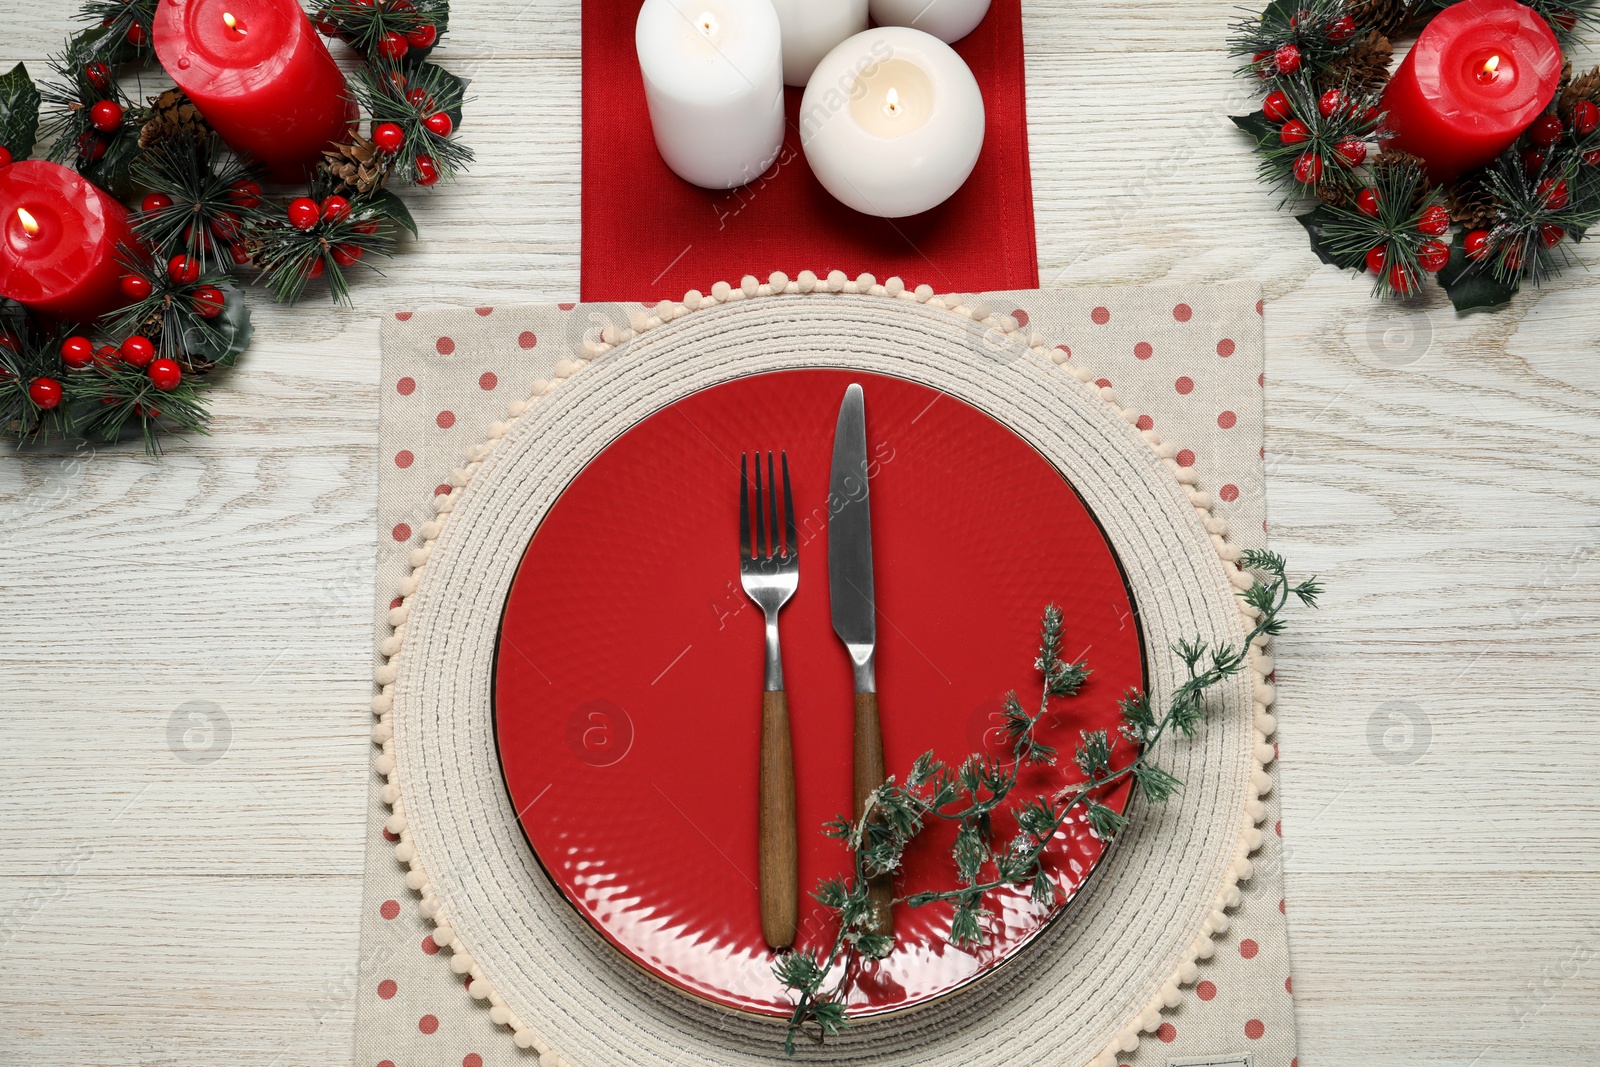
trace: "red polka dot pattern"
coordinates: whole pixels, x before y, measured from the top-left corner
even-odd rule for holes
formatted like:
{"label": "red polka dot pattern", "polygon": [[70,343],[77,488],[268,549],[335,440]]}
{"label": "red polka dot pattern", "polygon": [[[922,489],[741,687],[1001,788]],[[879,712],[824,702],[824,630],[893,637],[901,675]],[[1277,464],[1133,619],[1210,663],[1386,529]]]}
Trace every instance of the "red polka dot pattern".
{"label": "red polka dot pattern", "polygon": [[496,388],[498,381],[497,375],[491,371],[486,371],[479,377],[479,388],[485,391],[490,391]]}
{"label": "red polka dot pattern", "polygon": [[418,1028],[423,1034],[430,1035],[436,1032],[439,1028],[439,1021],[437,1017],[431,1014],[426,1014],[419,1019]]}
{"label": "red polka dot pattern", "polygon": [[1225,502],[1232,502],[1237,500],[1240,494],[1239,490],[1237,486],[1230,483],[1219,488],[1218,493],[1219,498]]}
{"label": "red polka dot pattern", "polygon": [[1109,309],[1103,306],[1098,306],[1091,311],[1091,318],[1094,323],[1098,325],[1105,325],[1110,322],[1111,316]]}
{"label": "red polka dot pattern", "polygon": [[1181,395],[1188,395],[1193,392],[1195,385],[1193,379],[1187,376],[1182,376],[1175,381],[1174,386],[1177,392]]}
{"label": "red polka dot pattern", "polygon": [[1181,322],[1187,322],[1191,320],[1193,316],[1193,310],[1187,303],[1178,303],[1173,310],[1173,316],[1176,321]]}
{"label": "red polka dot pattern", "polygon": [[388,1000],[394,997],[398,989],[397,983],[391,979],[385,979],[378,984],[376,992],[380,999]]}
{"label": "red polka dot pattern", "polygon": [[1209,1001],[1216,997],[1217,989],[1214,983],[1208,980],[1198,982],[1195,988],[1196,996],[1203,1001]]}
{"label": "red polka dot pattern", "polygon": [[483,1063],[482,1057],[476,1053],[469,1053],[462,1059],[462,1067],[482,1067]]}
{"label": "red polka dot pattern", "polygon": [[398,321],[405,322],[410,320],[413,316],[413,312],[407,311],[395,312],[395,317]]}
{"label": "red polka dot pattern", "polygon": [[1069,360],[1072,354],[1070,347],[1064,344],[1057,344],[1057,350],[1062,351]]}
{"label": "red polka dot pattern", "polygon": [[1151,358],[1154,353],[1153,347],[1149,342],[1140,341],[1134,347],[1134,354],[1137,359],[1144,360]]}
{"label": "red polka dot pattern", "polygon": [[428,955],[436,955],[439,951],[439,947],[430,935],[423,937],[420,946],[422,951]]}
{"label": "red polka dot pattern", "polygon": [[531,331],[522,331],[518,337],[518,343],[519,347],[525,350],[532,349],[537,346],[537,336]]}
{"label": "red polka dot pattern", "polygon": [[1140,430],[1145,431],[1150,430],[1154,428],[1154,422],[1151,416],[1147,415],[1139,415],[1135,426]]}
{"label": "red polka dot pattern", "polygon": [[1217,425],[1223,429],[1232,429],[1237,423],[1237,416],[1235,412],[1226,409],[1217,416]]}
{"label": "red polka dot pattern", "polygon": [[1179,466],[1184,467],[1190,467],[1194,466],[1196,459],[1194,452],[1188,449],[1183,449],[1176,454],[1175,459]]}
{"label": "red polka dot pattern", "polygon": [[453,339],[447,336],[442,336],[437,339],[435,345],[436,351],[442,355],[450,355],[455,351],[456,345]]}
{"label": "red polka dot pattern", "polygon": [[456,415],[451,411],[445,410],[438,413],[435,420],[437,425],[442,429],[448,429],[454,426],[456,419]]}
{"label": "red polka dot pattern", "polygon": [[1030,321],[1028,313],[1024,309],[1018,308],[1012,310],[1011,315],[1017,320],[1019,328],[1023,328],[1027,327]]}
{"label": "red polka dot pattern", "polygon": [[1166,1043],[1170,1043],[1176,1039],[1177,1035],[1176,1027],[1171,1022],[1163,1022],[1157,1031],[1157,1037],[1162,1041]]}
{"label": "red polka dot pattern", "polygon": [[416,390],[416,381],[412,378],[408,376],[399,379],[396,383],[396,391],[403,396],[409,396]]}
{"label": "red polka dot pattern", "polygon": [[1111,388],[1112,384],[1110,380],[1105,378],[1099,378],[1095,384],[1101,388]]}
{"label": "red polka dot pattern", "polygon": [[408,468],[413,464],[415,457],[411,451],[407,450],[401,450],[395,456],[394,461],[397,467],[404,469]]}
{"label": "red polka dot pattern", "polygon": [[392,533],[393,539],[398,542],[403,542],[408,541],[411,537],[413,532],[409,524],[403,523],[399,523],[393,528]]}
{"label": "red polka dot pattern", "polygon": [[1244,1029],[1246,1037],[1252,1040],[1258,1040],[1265,1034],[1265,1025],[1258,1019],[1251,1019],[1245,1023]]}
{"label": "red polka dot pattern", "polygon": [[391,609],[399,607],[403,603],[404,598],[400,596],[395,596],[391,601],[389,607]]}
{"label": "red polka dot pattern", "polygon": [[493,307],[478,307],[474,309],[479,316],[486,317],[493,313]]}
{"label": "red polka dot pattern", "polygon": [[1246,939],[1240,942],[1239,949],[1240,955],[1247,960],[1255,958],[1259,952],[1259,947],[1258,943],[1251,939]]}
{"label": "red polka dot pattern", "polygon": [[375,1067],[395,1067],[393,1061],[385,1059],[377,1063]]}
{"label": "red polka dot pattern", "polygon": [[1230,357],[1235,353],[1236,349],[1235,342],[1231,339],[1224,338],[1217,343],[1216,350],[1218,355],[1225,358]]}
{"label": "red polka dot pattern", "polygon": [[400,913],[400,906],[398,902],[392,899],[384,902],[380,905],[379,914],[386,920],[394,920]]}
{"label": "red polka dot pattern", "polygon": [[442,483],[434,488],[434,495],[447,495],[454,489],[450,484]]}
{"label": "red polka dot pattern", "polygon": [[1292,976],[1285,979],[1285,992],[1292,994]]}

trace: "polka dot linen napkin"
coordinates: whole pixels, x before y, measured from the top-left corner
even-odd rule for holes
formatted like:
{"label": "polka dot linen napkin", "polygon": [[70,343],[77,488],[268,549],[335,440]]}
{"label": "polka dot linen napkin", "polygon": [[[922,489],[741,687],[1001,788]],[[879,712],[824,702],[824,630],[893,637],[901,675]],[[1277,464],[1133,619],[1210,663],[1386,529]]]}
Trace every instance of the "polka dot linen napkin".
{"label": "polka dot linen napkin", "polygon": [[[1006,310],[1116,390],[1121,403],[1178,448],[1178,463],[1192,468],[1242,549],[1266,545],[1263,455],[1264,353],[1260,298],[1254,284],[1215,286],[1009,291],[982,295],[989,309]],[[383,331],[377,622],[377,640],[389,636],[388,610],[436,493],[448,491],[450,475],[513,401],[527,398],[531,383],[579,352],[586,332],[627,320],[638,304],[567,304],[399,313]],[[373,773],[359,974],[355,1067],[536,1067],[538,1054],[515,1047],[506,1028],[492,1024],[487,1003],[474,1000],[433,941],[384,825],[389,813]],[[1179,1006],[1166,1012],[1158,1032],[1118,1059],[1123,1067],[1296,1067],[1290,961],[1285,931],[1277,788],[1266,795],[1265,846],[1254,856],[1254,875],[1240,886],[1244,898]]]}

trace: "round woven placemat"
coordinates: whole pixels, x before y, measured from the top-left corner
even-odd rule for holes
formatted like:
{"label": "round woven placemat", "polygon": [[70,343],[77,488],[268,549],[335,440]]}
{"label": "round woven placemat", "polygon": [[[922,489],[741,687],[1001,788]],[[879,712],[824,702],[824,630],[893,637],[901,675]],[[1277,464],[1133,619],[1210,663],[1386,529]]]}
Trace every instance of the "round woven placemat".
{"label": "round woven placemat", "polygon": [[[1169,647],[1187,637],[1237,645],[1246,634],[1237,589],[1247,583],[1208,508],[1154,434],[1136,431],[1109,391],[1081,381],[1054,364],[1042,339],[1018,332],[1016,321],[863,280],[813,292],[776,275],[773,284],[690,296],[694,306],[664,304],[589,348],[593,361],[564,364],[565,380],[540,384],[459,471],[413,558],[377,675],[381,771],[402,861],[453,967],[520,1046],[541,1052],[543,1063],[591,1067],[675,1063],[733,1067],[781,1060],[781,1023],[731,1014],[671,991],[626,963],[562,900],[526,846],[499,773],[490,703],[498,620],[528,538],[562,490],[602,448],[642,418],[699,389],[739,376],[798,367],[836,367],[898,375],[947,392],[1003,421],[1059,468],[1097,516],[1122,561],[1142,616],[1153,700],[1164,707],[1183,670]],[[1222,686],[1197,737],[1164,740],[1160,760],[1186,784],[1182,794],[1164,806],[1141,805],[1088,889],[1017,964],[964,993],[903,1016],[861,1023],[820,1049],[801,1045],[797,1062],[899,1065],[1104,1064],[1160,1025],[1160,1007],[1175,1005],[1237,898],[1269,780],[1260,767],[1263,677],[1251,669]]]}

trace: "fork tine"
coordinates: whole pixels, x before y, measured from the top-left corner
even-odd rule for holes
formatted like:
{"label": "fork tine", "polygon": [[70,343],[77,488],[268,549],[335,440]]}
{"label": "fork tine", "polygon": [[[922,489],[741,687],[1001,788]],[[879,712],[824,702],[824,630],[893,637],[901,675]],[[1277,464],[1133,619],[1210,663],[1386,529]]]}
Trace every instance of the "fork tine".
{"label": "fork tine", "polygon": [[767,463],[769,502],[768,518],[771,535],[771,550],[769,555],[774,558],[781,555],[780,540],[779,518],[777,500],[777,481],[775,476],[774,459],[773,454],[770,450],[767,454]]}
{"label": "fork tine", "polygon": [[741,453],[741,474],[739,520],[740,528],[740,547],[741,559],[747,559],[752,556],[749,505],[748,453]]}
{"label": "fork tine", "polygon": [[783,488],[785,521],[785,556],[792,559],[797,557],[797,540],[795,515],[786,450],[781,453],[782,459]]}
{"label": "fork tine", "polygon": [[755,490],[756,534],[755,555],[759,560],[768,557],[764,499],[762,489],[761,466],[761,454],[758,450],[755,465]]}

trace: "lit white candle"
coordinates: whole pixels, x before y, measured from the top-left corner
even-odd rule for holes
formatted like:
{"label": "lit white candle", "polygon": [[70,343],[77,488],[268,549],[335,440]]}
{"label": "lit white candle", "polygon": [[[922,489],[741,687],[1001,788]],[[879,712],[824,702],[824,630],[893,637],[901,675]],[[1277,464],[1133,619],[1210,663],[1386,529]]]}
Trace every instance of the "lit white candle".
{"label": "lit white candle", "polygon": [[668,166],[686,181],[705,188],[726,189],[750,182],[766,171],[781,149],[784,127],[780,24],[771,0],[644,0],[636,25],[636,46],[657,147]]}
{"label": "lit white candle", "polygon": [[842,41],[866,29],[868,24],[868,0],[773,0],[781,24],[784,77],[785,85],[805,87],[819,61]]}
{"label": "lit white candle", "polygon": [[903,26],[924,30],[948,44],[967,36],[983,19],[990,6],[990,0],[870,0],[870,12],[873,19],[879,26]]}
{"label": "lit white candle", "polygon": [[866,214],[899,218],[929,210],[949,198],[966,181],[978,159],[986,127],[982,95],[970,70],[949,46],[920,30],[890,27],[869,30],[844,41],[820,62],[804,94],[800,115],[801,139],[809,165],[825,188],[845,205]]}

